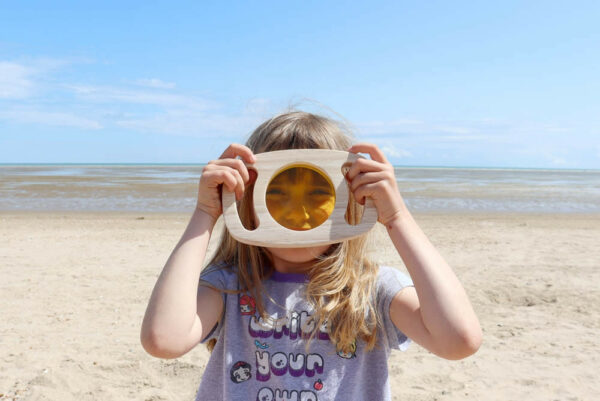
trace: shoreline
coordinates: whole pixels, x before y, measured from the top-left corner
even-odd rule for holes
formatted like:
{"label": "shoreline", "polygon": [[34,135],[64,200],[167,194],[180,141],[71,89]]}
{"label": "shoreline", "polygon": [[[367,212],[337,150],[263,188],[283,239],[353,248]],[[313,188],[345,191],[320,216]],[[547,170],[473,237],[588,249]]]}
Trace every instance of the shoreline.
{"label": "shoreline", "polygon": [[[163,217],[174,217],[191,216],[193,211],[186,212],[178,211],[140,211],[118,210],[0,210],[0,215],[31,216],[35,215],[46,216],[64,215],[67,216],[104,216],[111,215],[127,217],[137,216],[152,217],[158,218]],[[450,217],[454,216],[459,217],[508,217],[538,217],[540,218],[553,216],[559,218],[566,218],[571,216],[578,218],[600,218],[600,212],[596,213],[592,212],[549,212],[492,211],[453,211],[410,211],[413,216],[446,216]]]}

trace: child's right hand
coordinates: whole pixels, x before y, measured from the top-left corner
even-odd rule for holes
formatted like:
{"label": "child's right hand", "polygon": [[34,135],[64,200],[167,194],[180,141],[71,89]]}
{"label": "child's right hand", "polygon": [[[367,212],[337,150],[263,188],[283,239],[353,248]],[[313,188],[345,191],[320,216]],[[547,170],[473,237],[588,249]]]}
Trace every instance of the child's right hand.
{"label": "child's right hand", "polygon": [[[245,189],[245,185],[250,183],[256,177],[252,170],[252,178],[244,162],[251,163],[255,163],[255,158],[251,150],[244,145],[233,143],[222,154],[219,159],[210,161],[203,169],[199,184],[198,198],[196,208],[205,212],[211,216],[216,220],[222,213],[221,193],[223,184],[230,191],[236,193],[236,199],[241,199]],[[242,159],[235,159],[238,155]]]}

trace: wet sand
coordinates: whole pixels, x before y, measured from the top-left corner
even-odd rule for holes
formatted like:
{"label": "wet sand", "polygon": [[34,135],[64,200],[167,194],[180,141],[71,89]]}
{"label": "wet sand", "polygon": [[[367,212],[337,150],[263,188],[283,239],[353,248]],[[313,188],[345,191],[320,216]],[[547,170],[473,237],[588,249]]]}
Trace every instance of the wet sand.
{"label": "wet sand", "polygon": [[[146,355],[139,342],[140,325],[154,282],[187,224],[190,214],[70,213],[0,212],[0,390],[0,400],[193,400],[208,354],[200,345],[180,359],[162,360]],[[428,214],[415,214],[416,220],[462,280],[484,329],[484,343],[476,355],[461,361],[445,361],[412,344],[407,352],[395,352],[389,362],[394,400],[593,400],[600,392],[597,376],[600,357],[600,246],[600,215],[466,214]],[[378,226],[378,257],[381,263],[405,268],[382,227]]]}

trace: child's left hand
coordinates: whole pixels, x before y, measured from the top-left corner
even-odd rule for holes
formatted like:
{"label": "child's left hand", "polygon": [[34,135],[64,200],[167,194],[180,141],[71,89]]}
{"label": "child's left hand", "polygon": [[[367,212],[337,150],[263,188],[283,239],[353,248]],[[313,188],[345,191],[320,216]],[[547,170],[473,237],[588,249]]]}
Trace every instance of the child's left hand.
{"label": "child's left hand", "polygon": [[367,143],[358,143],[349,148],[347,152],[358,153],[368,153],[372,159],[361,158],[353,162],[349,170],[346,175],[346,179],[349,181],[351,190],[359,204],[364,205],[366,196],[372,199],[377,210],[379,222],[385,225],[389,223],[402,212],[407,210],[404,202],[399,192],[394,173],[394,168],[387,160],[384,154],[376,145]]}

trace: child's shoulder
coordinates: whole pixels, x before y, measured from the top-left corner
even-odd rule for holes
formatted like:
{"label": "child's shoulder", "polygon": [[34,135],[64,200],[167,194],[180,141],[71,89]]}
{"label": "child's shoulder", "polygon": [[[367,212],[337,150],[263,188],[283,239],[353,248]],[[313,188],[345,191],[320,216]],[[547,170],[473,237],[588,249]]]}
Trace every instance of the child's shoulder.
{"label": "child's shoulder", "polygon": [[200,280],[208,282],[221,288],[228,288],[230,283],[237,281],[237,272],[235,266],[231,264],[223,262],[218,263],[209,265],[205,267],[202,271],[200,276]]}
{"label": "child's shoulder", "polygon": [[378,288],[387,287],[391,287],[397,290],[409,286],[413,286],[413,283],[409,275],[403,272],[397,268],[390,266],[379,266],[377,276],[377,284]]}

